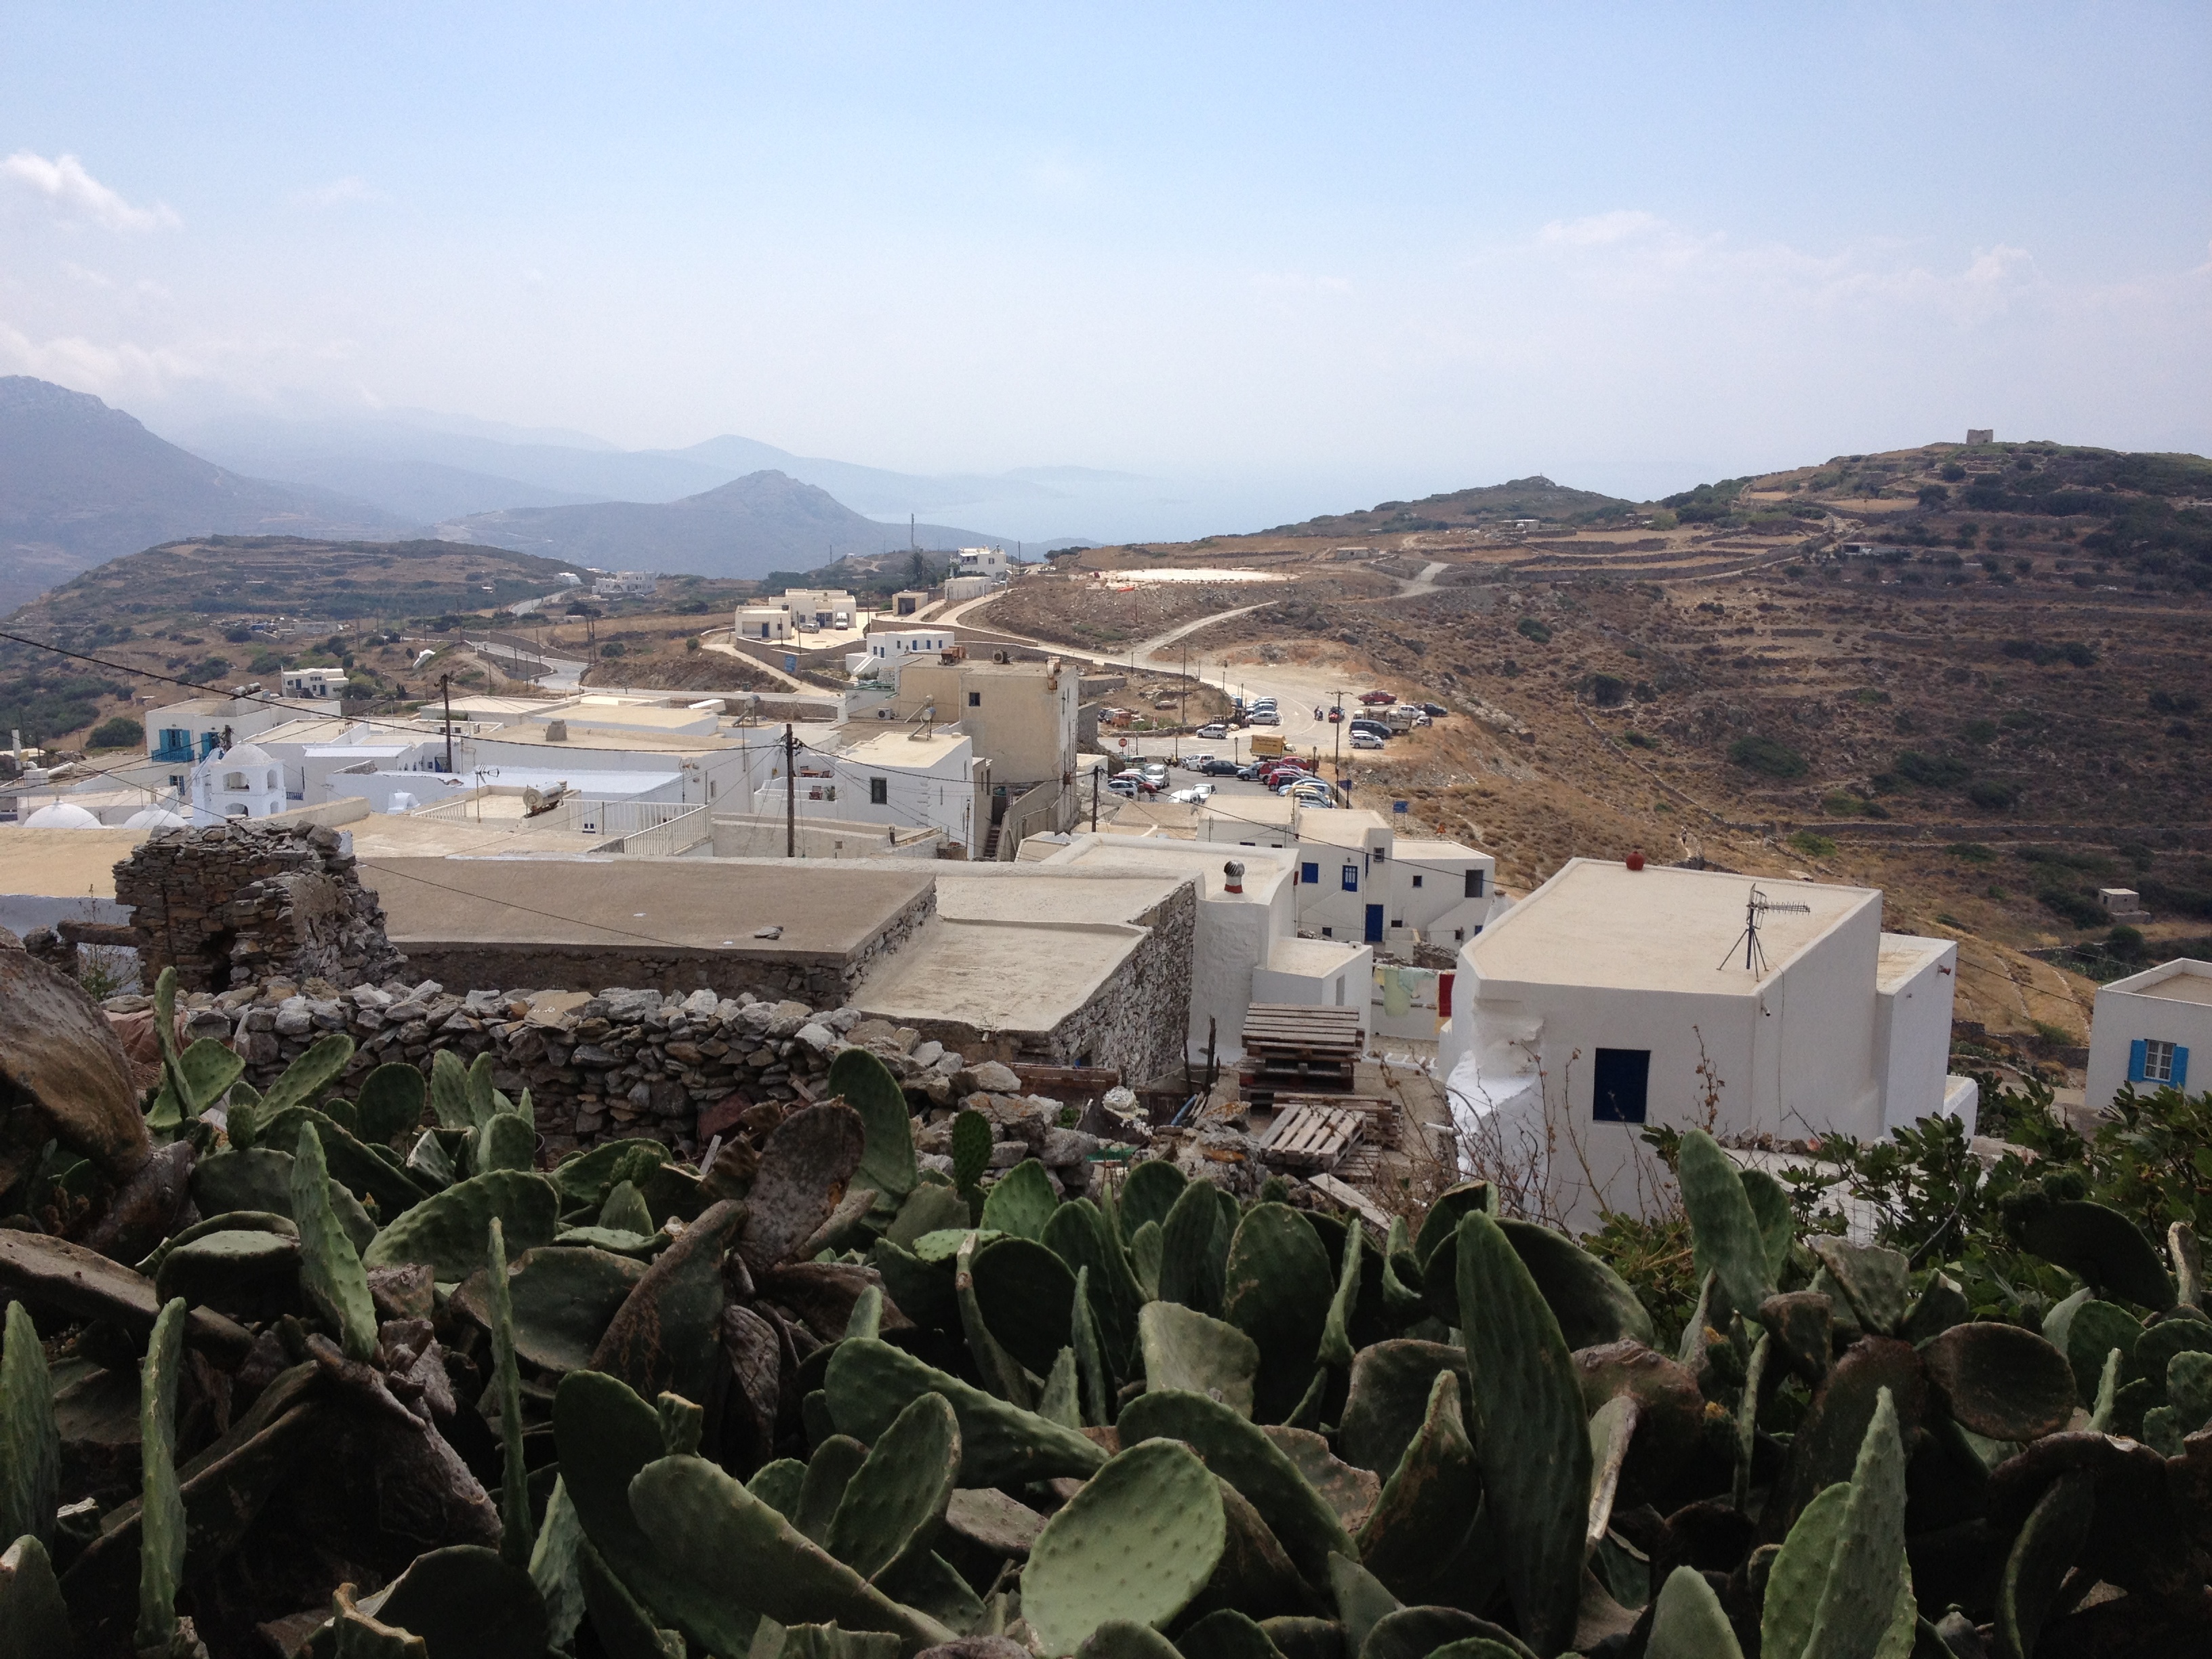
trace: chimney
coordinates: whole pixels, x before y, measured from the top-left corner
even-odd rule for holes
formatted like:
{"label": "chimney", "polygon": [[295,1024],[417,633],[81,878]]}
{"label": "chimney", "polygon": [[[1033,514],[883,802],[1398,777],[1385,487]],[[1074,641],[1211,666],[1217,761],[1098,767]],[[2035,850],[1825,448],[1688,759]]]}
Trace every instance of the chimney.
{"label": "chimney", "polygon": [[1243,877],[1244,873],[1244,866],[1239,861],[1231,860],[1224,863],[1224,893],[1242,895],[1243,890]]}
{"label": "chimney", "polygon": [[551,720],[547,722],[545,731],[545,740],[549,742],[567,742],[568,736],[566,720]]}

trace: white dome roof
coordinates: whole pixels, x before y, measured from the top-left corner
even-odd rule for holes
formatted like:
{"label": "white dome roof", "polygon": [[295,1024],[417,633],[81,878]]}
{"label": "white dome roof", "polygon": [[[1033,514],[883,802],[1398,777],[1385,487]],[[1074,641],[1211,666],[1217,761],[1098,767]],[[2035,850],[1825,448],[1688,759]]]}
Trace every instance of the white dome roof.
{"label": "white dome roof", "polygon": [[222,757],[226,765],[234,767],[251,765],[262,765],[273,763],[273,758],[266,750],[252,743],[246,743],[224,752]]}
{"label": "white dome roof", "polygon": [[33,829],[96,829],[103,827],[93,813],[82,807],[65,803],[53,803],[35,811],[25,820],[23,827]]}
{"label": "white dome roof", "polygon": [[150,805],[134,813],[125,821],[124,828],[152,830],[187,827],[189,820],[174,811]]}

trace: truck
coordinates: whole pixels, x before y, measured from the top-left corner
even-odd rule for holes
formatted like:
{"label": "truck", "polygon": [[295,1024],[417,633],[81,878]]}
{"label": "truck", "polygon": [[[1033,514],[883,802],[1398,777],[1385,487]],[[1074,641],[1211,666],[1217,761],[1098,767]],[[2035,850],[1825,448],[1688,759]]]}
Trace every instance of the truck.
{"label": "truck", "polygon": [[1281,757],[1286,752],[1285,741],[1281,736],[1255,733],[1250,738],[1250,751],[1255,758],[1273,757]]}

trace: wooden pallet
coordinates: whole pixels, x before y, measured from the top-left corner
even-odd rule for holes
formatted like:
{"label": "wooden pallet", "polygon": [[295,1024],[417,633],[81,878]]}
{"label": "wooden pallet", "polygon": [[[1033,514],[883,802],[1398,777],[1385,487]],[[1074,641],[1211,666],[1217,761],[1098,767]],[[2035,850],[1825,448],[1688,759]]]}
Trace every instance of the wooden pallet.
{"label": "wooden pallet", "polygon": [[1346,1008],[1255,1004],[1249,1009],[1242,1036],[1246,1051],[1240,1080],[1249,1098],[1260,1104],[1261,1097],[1279,1091],[1334,1094],[1349,1093],[1353,1086],[1354,1070],[1364,1047],[1357,1010]]}
{"label": "wooden pallet", "polygon": [[1262,1161],[1272,1166],[1306,1173],[1332,1170],[1365,1129],[1365,1115],[1310,1103],[1279,1114],[1260,1152]]}
{"label": "wooden pallet", "polygon": [[1304,1105],[1319,1105],[1360,1113],[1367,1120],[1362,1139],[1364,1146],[1395,1149],[1402,1146],[1402,1115],[1398,1102],[1386,1097],[1279,1091],[1273,1096],[1273,1109],[1282,1113]]}

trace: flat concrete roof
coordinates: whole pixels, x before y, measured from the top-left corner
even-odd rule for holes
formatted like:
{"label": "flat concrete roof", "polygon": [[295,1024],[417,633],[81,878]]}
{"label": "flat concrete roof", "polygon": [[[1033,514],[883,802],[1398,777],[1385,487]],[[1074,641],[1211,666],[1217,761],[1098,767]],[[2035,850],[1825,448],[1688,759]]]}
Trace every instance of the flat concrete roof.
{"label": "flat concrete roof", "polygon": [[33,829],[0,824],[0,893],[52,897],[114,897],[113,865],[129,857],[149,831],[117,828],[89,829]]}
{"label": "flat concrete roof", "polygon": [[[1711,994],[1747,993],[1755,982],[1741,967],[1746,905],[1754,878],[1741,875],[1651,866],[1632,873],[1620,863],[1575,859],[1463,947],[1468,960],[1485,980]],[[1881,901],[1879,890],[1784,880],[1755,883],[1773,902],[1807,905],[1808,912],[1770,911],[1761,925],[1761,940],[1771,975],[1850,915]]]}
{"label": "flat concrete roof", "polygon": [[1266,970],[1319,979],[1334,974],[1367,950],[1366,945],[1343,941],[1291,938],[1278,940],[1271,948],[1265,965]]}
{"label": "flat concrete roof", "polygon": [[1480,849],[1447,840],[1408,837],[1401,835],[1395,838],[1393,855],[1399,862],[1443,863],[1489,856]]}
{"label": "flat concrete roof", "polygon": [[346,826],[357,859],[437,858],[477,855],[504,857],[582,855],[606,843],[610,837],[529,826],[520,817],[518,811],[495,817],[488,810],[485,820],[427,817],[396,813],[374,814]]}
{"label": "flat concrete roof", "polygon": [[[891,861],[575,857],[568,858],[404,857],[362,860],[361,878],[380,896],[392,942],[404,952],[410,943],[665,945],[687,949],[735,949],[750,955],[845,959],[932,885],[937,870],[933,862],[915,872]],[[781,926],[776,940],[752,938],[756,928]]]}
{"label": "flat concrete roof", "polygon": [[1884,933],[1881,937],[1877,963],[1876,980],[1877,990],[1893,990],[1902,986],[1945,953],[1955,950],[1954,941],[1930,937],[1903,935]]}
{"label": "flat concrete roof", "polygon": [[863,1012],[904,1024],[928,1021],[956,1022],[981,1031],[1046,1032],[1080,1009],[1146,936],[1146,929],[1124,925],[950,920],[942,917],[930,923],[873,972],[854,1000]]}
{"label": "flat concrete roof", "polygon": [[1194,872],[1127,869],[1109,870],[1086,866],[994,865],[988,874],[965,871],[956,864],[938,872],[938,914],[949,920],[1042,923],[1131,924],[1171,896]]}
{"label": "flat concrete roof", "polygon": [[897,729],[872,734],[837,752],[833,757],[842,762],[890,769],[924,769],[944,762],[963,747],[972,746],[972,740],[965,732],[939,730],[927,733]]}
{"label": "flat concrete roof", "polygon": [[[2212,1005],[2212,963],[2193,958],[2179,958],[2103,987],[2104,991],[2204,1005]],[[58,831],[54,834],[86,833]]]}
{"label": "flat concrete roof", "polygon": [[1198,881],[1200,898],[1235,899],[1226,892],[1225,864],[1232,860],[1244,866],[1243,900],[1248,903],[1269,903],[1278,885],[1291,878],[1295,849],[1257,848],[1166,838],[1080,835],[1038,868],[1044,873],[1065,872],[1085,878],[1139,875],[1157,879]]}
{"label": "flat concrete roof", "polygon": [[1290,829],[1295,822],[1300,805],[1290,798],[1269,794],[1257,795],[1240,794],[1212,796],[1200,805],[1200,811],[1207,818],[1231,823],[1244,823],[1267,828]]}
{"label": "flat concrete roof", "polygon": [[1386,816],[1364,808],[1324,808],[1302,810],[1296,821],[1300,839],[1340,847],[1360,847],[1370,832],[1391,829]]}

